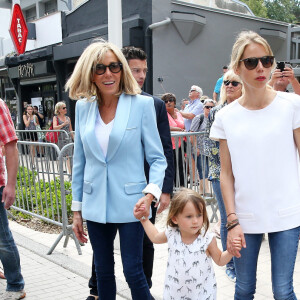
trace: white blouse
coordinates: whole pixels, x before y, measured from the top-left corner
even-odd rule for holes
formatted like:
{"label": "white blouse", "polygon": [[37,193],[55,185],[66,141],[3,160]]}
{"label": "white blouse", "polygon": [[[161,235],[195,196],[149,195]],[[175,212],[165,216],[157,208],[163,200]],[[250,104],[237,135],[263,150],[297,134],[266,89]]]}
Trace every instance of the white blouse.
{"label": "white blouse", "polygon": [[107,153],[108,145],[109,141],[109,137],[113,127],[114,121],[114,119],[110,122],[107,124],[104,123],[99,112],[97,114],[95,126],[95,131],[96,137],[105,157],[106,157]]}

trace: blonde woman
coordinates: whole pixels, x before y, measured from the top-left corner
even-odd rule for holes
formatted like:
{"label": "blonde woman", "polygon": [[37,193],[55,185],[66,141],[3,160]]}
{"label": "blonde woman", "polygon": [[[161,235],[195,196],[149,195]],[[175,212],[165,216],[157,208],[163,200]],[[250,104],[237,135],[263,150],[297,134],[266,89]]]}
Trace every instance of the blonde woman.
{"label": "blonde woman", "polygon": [[58,102],[55,106],[55,115],[53,118],[53,129],[56,130],[64,130],[68,135],[67,137],[66,134],[60,134],[58,137],[58,145],[61,150],[65,145],[69,143],[69,135],[71,134],[72,138],[74,139],[72,131],[73,131],[70,119],[66,114],[67,114],[67,108],[65,103],[63,102]]}
{"label": "blonde woman", "polygon": [[[220,173],[221,167],[220,163],[219,142],[209,139],[210,131],[216,116],[221,110],[241,97],[243,92],[243,85],[241,79],[232,69],[224,73],[223,82],[221,86],[219,103],[216,107],[211,109],[206,126],[206,135],[205,142],[207,142],[208,155],[209,167],[209,172],[208,177],[212,184],[213,189],[217,201],[220,214],[220,219],[214,230],[218,236],[219,235],[221,239],[223,250],[227,249],[226,242],[227,244],[227,231],[226,227],[227,217],[221,190],[220,181]],[[229,280],[234,281],[236,280],[236,274],[233,259],[226,266],[225,272]]]}
{"label": "blonde woman", "polygon": [[[267,83],[275,66],[275,60],[271,49],[267,41],[256,33],[251,31],[240,33],[233,47],[230,67],[243,80],[244,92],[240,98],[221,110],[216,117],[210,133],[211,138],[220,140],[221,174],[221,187],[227,214],[227,250],[235,256],[236,280],[235,299],[253,299],[256,287],[256,273],[258,256],[264,233],[268,234],[271,258],[272,287],[274,299],[286,299],[293,300],[297,299],[293,287],[293,275],[299,240],[300,224],[300,186],[298,174],[297,150],[300,151],[300,99],[298,95],[274,91]],[[234,249],[233,239],[241,236],[243,247],[241,251]]]}
{"label": "blonde woman", "polygon": [[[155,199],[159,200],[166,167],[166,161],[157,129],[153,98],[139,95],[141,91],[130,70],[127,62],[119,48],[108,42],[96,42],[86,48],[77,62],[73,73],[66,86],[72,99],[82,99],[76,103],[74,161],[72,181],[73,200],[71,208],[74,212],[73,223],[73,229],[78,239],[82,242],[87,242],[86,234],[83,230],[82,220],[86,218],[89,235],[94,252],[94,258],[99,298],[109,300],[116,298],[116,286],[114,272],[113,243],[117,232],[119,230],[121,253],[124,273],[134,300],[151,299],[150,293],[143,270],[142,262],[143,228],[133,214],[135,208],[139,219],[149,216],[151,202]],[[144,156],[149,164],[150,168],[148,185],[145,177],[144,166]]]}

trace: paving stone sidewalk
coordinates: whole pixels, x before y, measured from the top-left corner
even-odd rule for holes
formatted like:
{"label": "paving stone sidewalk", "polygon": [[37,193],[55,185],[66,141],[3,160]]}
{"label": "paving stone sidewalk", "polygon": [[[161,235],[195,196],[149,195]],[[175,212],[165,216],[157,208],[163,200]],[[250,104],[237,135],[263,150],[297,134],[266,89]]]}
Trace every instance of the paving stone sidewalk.
{"label": "paving stone sidewalk", "polygon": [[[86,284],[86,279],[77,275],[54,263],[22,247],[18,246],[20,254],[23,275],[26,283],[25,290],[27,294],[26,299],[31,300],[73,300],[80,300],[85,299],[87,291]],[[4,290],[6,287],[6,280],[0,280],[0,290]]]}
{"label": "paving stone sidewalk", "polygon": [[[22,272],[25,278],[27,295],[26,299],[31,300],[39,299],[40,300],[85,300],[89,291],[87,285],[91,270],[92,250],[89,243],[82,248],[83,255],[78,255],[74,242],[70,240],[67,248],[63,248],[63,239],[57,246],[52,255],[45,255],[58,236],[57,235],[38,232],[10,221],[10,226],[19,249],[21,258]],[[271,285],[270,258],[268,240],[263,240],[258,263],[258,275],[257,292],[255,298],[257,300],[273,299]],[[151,290],[152,295],[158,300],[162,299],[164,280],[168,254],[167,251],[167,244],[155,245],[155,256],[153,276],[153,286]],[[214,265],[218,287],[218,300],[232,300],[234,292],[234,283],[230,281],[226,276],[224,267],[219,267]],[[120,251],[116,242],[115,247],[115,269],[118,293],[117,300],[130,299],[130,293],[123,274],[121,260]],[[298,254],[295,268],[294,281],[295,291],[299,298],[300,295],[300,259]],[[157,224],[158,229],[163,231],[165,214],[158,219]],[[0,290],[5,288],[5,281],[0,279]],[[217,243],[221,249],[220,239]],[[214,224],[210,224],[212,229]]]}

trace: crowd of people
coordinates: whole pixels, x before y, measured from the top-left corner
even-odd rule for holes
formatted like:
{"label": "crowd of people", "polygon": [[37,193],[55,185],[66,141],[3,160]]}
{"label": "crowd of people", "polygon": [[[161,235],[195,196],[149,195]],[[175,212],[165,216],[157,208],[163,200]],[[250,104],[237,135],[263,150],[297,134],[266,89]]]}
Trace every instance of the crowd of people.
{"label": "crowd of people", "polygon": [[[31,104],[27,104],[23,114],[23,121],[25,132],[24,134],[21,134],[21,139],[32,142],[46,142],[45,135],[45,130],[55,130],[58,132],[57,137],[57,144],[60,150],[74,139],[74,136],[71,121],[67,115],[67,107],[65,102],[58,102],[55,106],[54,112],[54,116],[50,124],[45,124],[45,119],[43,113],[39,110],[38,106],[32,106]],[[36,169],[35,162],[35,156],[44,156],[43,148],[35,145],[30,145],[31,168]],[[67,169],[69,174],[71,174],[71,167],[70,158],[72,155],[71,150],[65,152]]]}
{"label": "crowd of people", "polygon": [[[119,48],[105,41],[96,41],[88,46],[81,55],[66,85],[70,98],[76,100],[75,129],[72,181],[73,230],[79,241],[85,243],[89,240],[82,224],[85,218],[89,237],[93,249],[92,274],[89,282],[90,294],[86,300],[116,299],[116,285],[114,271],[114,241],[118,231],[124,274],[133,299],[155,299],[151,294],[154,253],[153,243],[168,243],[169,253],[163,299],[217,299],[217,286],[212,261],[221,266],[226,265],[226,276],[235,283],[235,300],[254,299],[258,254],[264,234],[268,236],[272,269],[272,288],[275,299],[297,299],[293,287],[293,276],[300,231],[300,205],[298,201],[300,194],[298,151],[300,151],[300,96],[300,86],[290,65],[277,68],[272,50],[266,40],[253,31],[239,33],[233,46],[230,64],[223,67],[223,75],[217,81],[212,98],[204,95],[200,86],[193,84],[188,93],[189,100],[183,98],[179,104],[176,95],[170,92],[162,95],[160,99],[142,91],[147,74],[147,56],[143,50],[133,47]],[[4,236],[0,233],[0,256],[7,281],[6,299],[23,299],[25,295],[18,254],[11,235],[9,241],[17,258],[12,266],[3,253]],[[209,230],[209,221],[203,196],[210,188],[210,182],[217,201],[220,215],[220,234],[222,251],[218,248],[215,235]],[[194,154],[200,187],[199,193],[187,188],[183,169],[187,140],[194,148]],[[4,211],[13,203],[14,193],[12,187],[15,182],[15,166],[9,158],[6,162],[8,173],[7,185],[1,180],[2,201],[0,207],[1,218],[7,219]],[[65,103],[59,101],[54,108],[53,129],[73,131]],[[5,134],[0,135],[1,143],[7,151],[16,154],[16,139],[11,120],[7,115]],[[23,116],[25,127],[34,131],[44,118],[29,105]],[[159,232],[154,225],[156,214],[169,208],[165,232]],[[189,132],[202,133],[183,139],[171,138],[171,132]],[[7,107],[0,101],[0,118],[4,118]],[[39,136],[30,130],[30,141],[37,141]],[[9,232],[8,225],[4,224],[0,230]],[[176,184],[182,187],[172,196]],[[286,91],[289,83],[295,93]],[[59,139],[60,149],[66,141]],[[280,165],[283,156],[286,162]]]}

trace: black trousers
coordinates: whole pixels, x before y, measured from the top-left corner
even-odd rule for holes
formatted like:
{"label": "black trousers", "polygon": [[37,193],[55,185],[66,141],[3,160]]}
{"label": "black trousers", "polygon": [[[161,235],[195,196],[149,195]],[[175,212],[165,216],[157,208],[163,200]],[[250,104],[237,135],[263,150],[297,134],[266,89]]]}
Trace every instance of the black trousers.
{"label": "black trousers", "polygon": [[[143,247],[143,268],[149,288],[153,287],[152,286],[152,279],[151,281],[153,271],[154,253],[154,248],[153,244],[150,240],[146,234],[144,234]],[[92,272],[88,285],[90,289],[90,294],[98,297],[97,280],[96,274],[95,270],[94,257],[93,255],[92,266]],[[153,201],[151,205],[152,212],[152,216],[150,220],[153,224],[155,223],[155,219],[157,210],[157,208],[153,207],[156,205]]]}
{"label": "black trousers", "polygon": [[[177,177],[179,177],[179,181],[180,187],[183,187],[184,185],[184,175],[183,162],[184,164],[182,157],[182,151],[184,154],[184,145],[180,145],[182,146],[178,149],[178,156],[176,159],[176,152],[174,148],[173,152],[174,168],[175,172],[174,177],[174,184],[176,187]],[[177,159],[178,161],[178,168],[177,165]],[[177,173],[177,167],[178,169],[178,176]]]}

